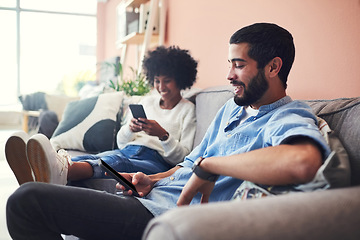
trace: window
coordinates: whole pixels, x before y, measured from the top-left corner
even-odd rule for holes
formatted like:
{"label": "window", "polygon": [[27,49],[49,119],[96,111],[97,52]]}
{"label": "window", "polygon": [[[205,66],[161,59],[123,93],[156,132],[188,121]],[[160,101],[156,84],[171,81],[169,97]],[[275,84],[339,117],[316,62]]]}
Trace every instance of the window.
{"label": "window", "polygon": [[16,15],[14,11],[0,11],[0,28],[2,33],[0,43],[0,64],[1,68],[0,75],[0,85],[1,83],[0,92],[0,105],[7,105],[11,104],[16,103],[17,89],[17,73],[16,34]]}
{"label": "window", "polygon": [[2,7],[15,8],[16,6],[16,0],[0,0],[0,6]]}
{"label": "window", "polygon": [[20,6],[21,4],[21,8],[30,9],[40,10],[45,11],[62,12],[73,13],[90,14],[95,15],[96,13],[96,6],[97,1],[91,0],[50,0],[52,1],[46,0],[22,0]]}
{"label": "window", "polygon": [[[2,87],[0,89],[0,105],[9,105],[17,103],[19,95],[40,91],[51,93],[74,95],[84,82],[94,80],[96,68],[96,12],[97,0],[0,0],[0,27],[2,31],[0,63],[2,70],[0,74]],[[19,6],[15,5],[19,2]]]}

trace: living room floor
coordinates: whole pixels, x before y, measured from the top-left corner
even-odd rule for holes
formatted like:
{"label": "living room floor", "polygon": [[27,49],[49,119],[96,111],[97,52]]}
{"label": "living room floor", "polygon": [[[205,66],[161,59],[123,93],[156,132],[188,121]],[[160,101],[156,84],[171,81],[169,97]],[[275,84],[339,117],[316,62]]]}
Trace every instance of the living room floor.
{"label": "living room floor", "polygon": [[7,240],[11,239],[10,235],[8,234],[6,222],[6,217],[5,210],[6,204],[8,197],[18,188],[18,184],[9,166],[6,161],[5,156],[5,145],[6,141],[11,134],[16,130],[0,130],[0,192],[1,190],[0,199],[0,240]]}

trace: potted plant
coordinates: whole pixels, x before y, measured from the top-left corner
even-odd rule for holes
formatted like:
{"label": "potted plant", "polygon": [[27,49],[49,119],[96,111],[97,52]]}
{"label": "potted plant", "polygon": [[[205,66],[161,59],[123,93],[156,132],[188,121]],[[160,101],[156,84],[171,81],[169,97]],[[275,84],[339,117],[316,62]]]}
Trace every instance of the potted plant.
{"label": "potted plant", "polygon": [[119,60],[118,62],[114,63],[105,62],[104,61],[103,66],[113,68],[115,73],[115,78],[109,80],[109,84],[108,86],[116,91],[122,91],[129,96],[142,96],[148,93],[151,89],[151,87],[146,80],[144,75],[140,72],[131,67],[130,67],[132,74],[131,78],[127,79],[124,79],[123,74],[123,67]]}

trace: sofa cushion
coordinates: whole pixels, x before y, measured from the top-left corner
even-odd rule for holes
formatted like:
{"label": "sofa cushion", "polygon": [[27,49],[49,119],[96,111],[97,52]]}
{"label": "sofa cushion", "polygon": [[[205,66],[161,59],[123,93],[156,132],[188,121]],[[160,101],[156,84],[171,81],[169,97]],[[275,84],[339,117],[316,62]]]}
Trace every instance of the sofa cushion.
{"label": "sofa cushion", "polygon": [[207,129],[218,111],[225,103],[228,100],[234,96],[234,87],[227,85],[225,86],[220,86],[207,88],[197,93],[195,101],[196,107],[196,116],[197,120],[196,133],[193,146],[197,146],[202,140]]}
{"label": "sofa cushion", "polygon": [[360,129],[359,125],[360,119],[360,97],[354,98],[345,98],[329,100],[310,100],[306,101],[312,108],[317,115],[322,118],[326,120],[330,127],[338,136],[340,140],[346,149],[349,156],[351,169],[351,185],[360,185],[360,148],[357,146],[360,141]]}
{"label": "sofa cushion", "polygon": [[56,150],[60,149],[60,148],[84,151],[91,153],[101,152],[114,149],[116,147],[115,140],[117,131],[119,130],[120,124],[117,120],[124,95],[122,92],[110,93],[102,94],[98,96],[71,102],[67,105],[62,119],[55,131],[51,139],[51,143]]}

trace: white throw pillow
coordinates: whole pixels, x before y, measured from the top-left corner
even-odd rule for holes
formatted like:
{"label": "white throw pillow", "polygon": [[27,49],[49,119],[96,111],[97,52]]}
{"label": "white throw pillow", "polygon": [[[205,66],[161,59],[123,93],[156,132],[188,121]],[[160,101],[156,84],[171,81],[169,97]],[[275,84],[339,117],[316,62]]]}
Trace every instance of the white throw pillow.
{"label": "white throw pillow", "polygon": [[120,122],[117,117],[121,115],[120,107],[121,108],[124,95],[124,92],[114,92],[110,93],[105,93],[98,96],[71,102],[66,106],[62,119],[55,131],[50,141],[55,150],[62,149],[68,149],[84,151],[93,153],[106,151],[114,149],[116,146],[116,134],[120,127]]}

